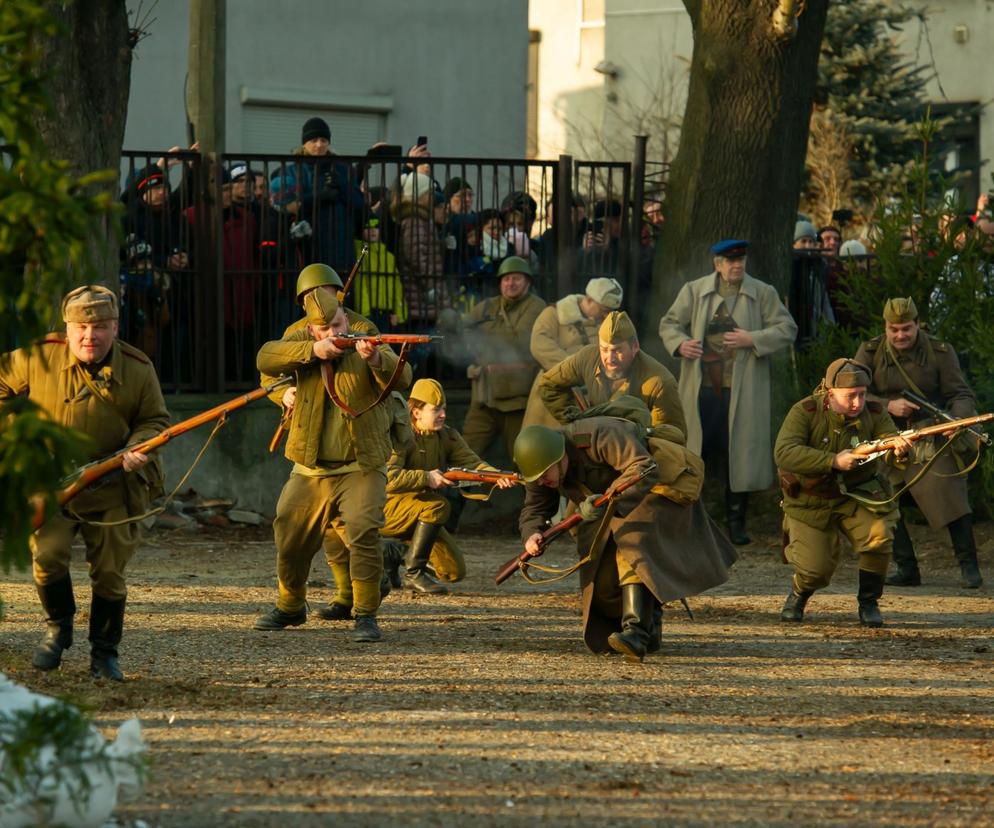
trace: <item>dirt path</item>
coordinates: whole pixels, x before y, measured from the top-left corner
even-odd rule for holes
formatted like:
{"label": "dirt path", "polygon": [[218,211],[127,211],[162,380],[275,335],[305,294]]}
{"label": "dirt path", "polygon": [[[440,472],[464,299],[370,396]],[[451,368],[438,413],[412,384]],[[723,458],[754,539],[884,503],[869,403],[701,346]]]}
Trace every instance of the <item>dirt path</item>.
{"label": "dirt path", "polygon": [[[274,550],[265,533],[156,534],[134,561],[122,663],[129,680],[124,686],[96,685],[84,676],[88,657],[84,641],[69,651],[63,669],[50,676],[32,670],[29,653],[41,634],[39,607],[27,574],[13,574],[0,581],[8,616],[0,625],[0,663],[10,676],[34,689],[86,702],[109,731],[131,715],[140,716],[154,765],[143,797],[117,811],[124,824],[142,820],[150,826],[497,825],[994,825],[994,618],[988,586],[973,594],[958,589],[950,550],[919,529],[927,586],[884,595],[885,629],[861,630],[855,623],[855,570],[847,560],[832,587],[809,604],[810,623],[786,627],[776,620],[789,577],[765,537],[746,551],[728,585],[691,601],[697,620],[689,621],[677,604],[666,608],[663,651],[639,666],[587,653],[579,638],[579,602],[574,579],[541,589],[516,578],[498,590],[489,578],[496,566],[518,550],[514,538],[467,537],[471,575],[454,594],[436,599],[390,595],[380,617],[386,639],[379,645],[352,644],[348,626],[312,619],[304,627],[280,633],[255,633],[250,623],[275,597]],[[315,560],[314,607],[327,600],[327,567]],[[563,546],[546,557],[566,563],[569,550]],[[989,540],[980,545],[993,583]],[[74,564],[75,583],[85,584],[85,569]]]}

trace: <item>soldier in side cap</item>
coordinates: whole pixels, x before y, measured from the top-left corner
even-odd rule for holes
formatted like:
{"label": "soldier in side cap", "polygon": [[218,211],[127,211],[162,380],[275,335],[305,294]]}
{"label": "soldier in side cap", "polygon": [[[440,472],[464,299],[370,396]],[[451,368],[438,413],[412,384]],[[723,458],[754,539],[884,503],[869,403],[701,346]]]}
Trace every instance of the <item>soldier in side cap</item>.
{"label": "soldier in side cap", "polygon": [[848,540],[859,560],[858,617],[863,626],[880,627],[883,622],[879,608],[898,511],[889,499],[893,491],[881,462],[902,463],[896,455],[861,464],[851,451],[858,443],[893,434],[898,430],[882,404],[865,400],[872,369],[857,361],[843,358],[832,361],[816,391],[791,407],[778,433],[774,452],[783,492],[785,559],[794,569],[792,584],[780,616],[784,622],[801,622],[810,595],[829,584],[839,561],[841,536]]}
{"label": "soldier in side cap", "polygon": [[745,527],[749,492],[768,488],[773,479],[769,423],[771,419],[771,355],[793,343],[798,328],[774,287],[746,273],[747,241],[733,239],[720,241],[711,248],[715,272],[684,285],[673,304],[659,322],[659,333],[668,352],[681,360],[679,388],[687,423],[688,449],[705,457],[711,474],[724,476],[727,526],[732,543],[747,544],[750,540]]}
{"label": "soldier in side cap", "polygon": [[295,465],[281,494],[274,523],[279,589],[276,607],[256,620],[255,629],[278,630],[306,623],[306,584],[312,558],[329,531],[337,531],[348,552],[348,564],[334,563],[332,569],[337,584],[350,583],[355,620],[354,641],[373,642],[382,638],[376,619],[384,560],[377,540],[386,498],[386,464],[392,450],[390,431],[393,420],[388,392],[393,381],[400,389],[410,385],[411,373],[408,365],[395,378],[398,356],[388,347],[360,341],[352,351],[337,348],[331,338],[349,332],[349,322],[332,286],[321,286],[304,296],[307,327],[285,338],[265,343],[257,355],[258,370],[271,376],[295,373],[297,392],[285,453]]}
{"label": "soldier in side cap", "polygon": [[[452,485],[441,473],[450,467],[495,470],[471,450],[457,430],[446,424],[446,398],[441,384],[435,379],[420,379],[413,385],[407,402],[414,439],[392,453],[387,468],[387,498],[382,536],[409,541],[404,561],[403,585],[415,592],[442,595],[449,590],[439,581],[454,582],[464,579],[466,572],[465,560],[452,535],[444,528],[451,510],[450,500],[442,493]],[[516,484],[509,479],[497,485],[508,489]],[[429,560],[438,580],[428,572]],[[401,561],[395,560],[394,569]]]}
{"label": "soldier in side cap", "polygon": [[[976,415],[976,398],[963,376],[956,353],[952,346],[921,330],[913,298],[891,298],[884,305],[884,334],[861,344],[856,358],[873,366],[873,380],[868,392],[868,399],[881,403],[901,429],[919,427],[934,422],[929,414],[901,396],[902,391],[909,390],[958,418]],[[910,489],[910,495],[933,528],[947,527],[961,572],[963,588],[976,589],[982,584],[973,531],[966,476],[961,470],[977,455],[977,438],[962,433]],[[898,586],[918,586],[921,582],[921,575],[911,540],[902,517],[895,527],[893,555],[896,569],[887,579],[888,584]],[[922,469],[921,463],[915,462],[893,475],[895,484],[910,482]],[[944,438],[929,447],[934,451],[944,445]]]}
{"label": "soldier in side cap", "polygon": [[675,378],[666,367],[640,350],[635,328],[627,313],[613,310],[605,318],[599,327],[597,344],[589,344],[541,375],[539,381],[539,395],[549,412],[563,425],[571,421],[581,412],[571,390],[575,387],[584,387],[584,396],[589,405],[596,406],[623,396],[630,396],[642,400],[650,411],[652,426],[670,425],[676,430],[670,438],[685,443],[687,426]]}
{"label": "soldier in side cap", "polygon": [[[546,308],[540,313],[532,329],[530,351],[544,372],[551,369],[586,346],[597,342],[597,330],[607,314],[620,308],[623,297],[623,288],[616,279],[599,276],[588,281],[584,294],[571,294]],[[530,393],[523,421],[524,426],[538,424],[554,427],[559,423],[546,409],[538,391],[541,373],[536,376]]]}
{"label": "soldier in side cap", "polygon": [[53,515],[31,538],[34,579],[47,621],[47,636],[32,658],[33,666],[46,671],[59,667],[64,650],[71,646],[76,605],[69,570],[71,544],[78,531],[84,541],[92,591],[90,615],[91,675],[123,682],[117,651],[122,638],[127,590],[124,571],[142,538],[138,522],[114,526],[95,525],[116,522],[146,512],[151,498],[161,490],[162,474],[156,459],[126,449],[155,436],[169,426],[169,417],[153,366],[143,352],[117,340],[119,311],[116,295],[103,286],[89,285],[72,290],[61,303],[66,334],[50,334],[38,345],[12,352],[0,365],[0,401],[26,394],[54,421],[87,434],[92,439],[91,461],[123,450],[123,475],[110,475],[72,500],[65,513]]}

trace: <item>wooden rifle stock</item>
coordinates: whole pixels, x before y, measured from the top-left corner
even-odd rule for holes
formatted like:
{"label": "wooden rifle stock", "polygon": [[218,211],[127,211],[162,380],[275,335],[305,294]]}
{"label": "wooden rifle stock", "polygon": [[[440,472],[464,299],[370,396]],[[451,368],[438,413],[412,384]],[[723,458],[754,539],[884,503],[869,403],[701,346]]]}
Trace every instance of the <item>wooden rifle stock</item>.
{"label": "wooden rifle stock", "polygon": [[[933,416],[935,419],[946,422],[954,422],[955,418],[947,412],[908,389],[901,390],[901,396],[919,407],[919,408]],[[975,428],[967,428],[966,430],[976,437],[987,446],[991,446],[991,439],[988,434]]]}
{"label": "wooden rifle stock", "polygon": [[[270,385],[256,389],[192,417],[166,429],[156,436],[137,444],[125,447],[111,455],[83,466],[74,473],[72,482],[57,494],[56,501],[61,508],[87,487],[123,465],[124,454],[128,452],[148,454],[174,438],[207,423],[224,417],[229,413],[267,395],[276,389],[292,382],[293,377],[283,377]],[[45,522],[45,503],[39,497],[32,520],[32,526],[36,531]]]}
{"label": "wooden rifle stock", "polygon": [[453,482],[495,484],[504,479],[512,479],[517,483],[524,484],[523,476],[515,472],[492,470],[479,470],[457,467],[453,467],[442,472],[442,476]]}
{"label": "wooden rifle stock", "polygon": [[[542,554],[546,546],[553,540],[583,522],[584,518],[578,511],[542,532],[538,551],[535,555],[524,550],[501,566],[495,575],[495,582],[498,586],[508,579],[527,561]],[[608,492],[595,499],[593,506],[599,508],[606,505],[612,500],[639,482],[657,468],[654,462],[642,470],[639,475],[615,487],[613,491]]]}
{"label": "wooden rifle stock", "polygon": [[354,334],[350,333],[327,337],[338,349],[343,350],[353,348],[358,342],[369,342],[377,346],[384,344],[392,345],[397,344],[401,345],[424,344],[444,338],[438,335],[412,334]]}
{"label": "wooden rifle stock", "polygon": [[899,448],[902,444],[902,440],[912,443],[927,437],[937,435],[944,435],[994,420],[994,413],[987,413],[967,418],[955,419],[918,429],[911,429],[900,432],[896,435],[865,442],[859,444],[852,449],[852,453],[861,458],[863,462],[867,462],[889,451]]}

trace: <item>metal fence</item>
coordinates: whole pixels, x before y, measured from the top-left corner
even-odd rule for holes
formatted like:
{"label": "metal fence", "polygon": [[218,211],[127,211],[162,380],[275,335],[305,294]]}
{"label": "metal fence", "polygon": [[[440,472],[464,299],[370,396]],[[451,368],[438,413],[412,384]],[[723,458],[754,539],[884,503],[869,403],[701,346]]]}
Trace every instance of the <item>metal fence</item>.
{"label": "metal fence", "polygon": [[[627,288],[626,307],[639,307],[651,267],[652,236],[643,226],[644,146],[633,163],[575,161],[566,155],[554,161],[466,158],[413,159],[399,156],[228,155],[211,162],[196,153],[125,152],[121,263],[122,337],[146,351],[156,364],[164,388],[171,391],[229,391],[256,384],[255,354],[262,343],[277,337],[302,314],[294,296],[298,270],[312,262],[328,263],[345,279],[363,243],[370,248],[347,302],[386,331],[430,332],[445,307],[460,312],[499,291],[495,273],[506,256],[520,255],[532,264],[534,291],[548,301],[581,290],[591,276],[614,276]],[[420,355],[420,370],[454,381],[462,372],[432,351]]]}

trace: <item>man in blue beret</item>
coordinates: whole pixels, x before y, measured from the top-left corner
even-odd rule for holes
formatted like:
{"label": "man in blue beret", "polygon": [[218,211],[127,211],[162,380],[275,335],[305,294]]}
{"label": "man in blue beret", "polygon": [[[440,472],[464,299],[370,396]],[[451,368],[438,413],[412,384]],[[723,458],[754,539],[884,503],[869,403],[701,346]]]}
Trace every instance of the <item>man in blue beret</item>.
{"label": "man in blue beret", "polygon": [[769,488],[773,481],[771,433],[771,378],[770,355],[794,342],[798,328],[774,287],[749,275],[745,270],[749,241],[725,238],[711,246],[715,271],[684,285],[670,309],[660,321],[659,332],[667,351],[682,360],[679,387],[686,420],[688,449],[705,457],[711,475],[720,469],[726,488],[726,516],[730,539],[739,546],[751,542],[745,528],[748,492]]}

